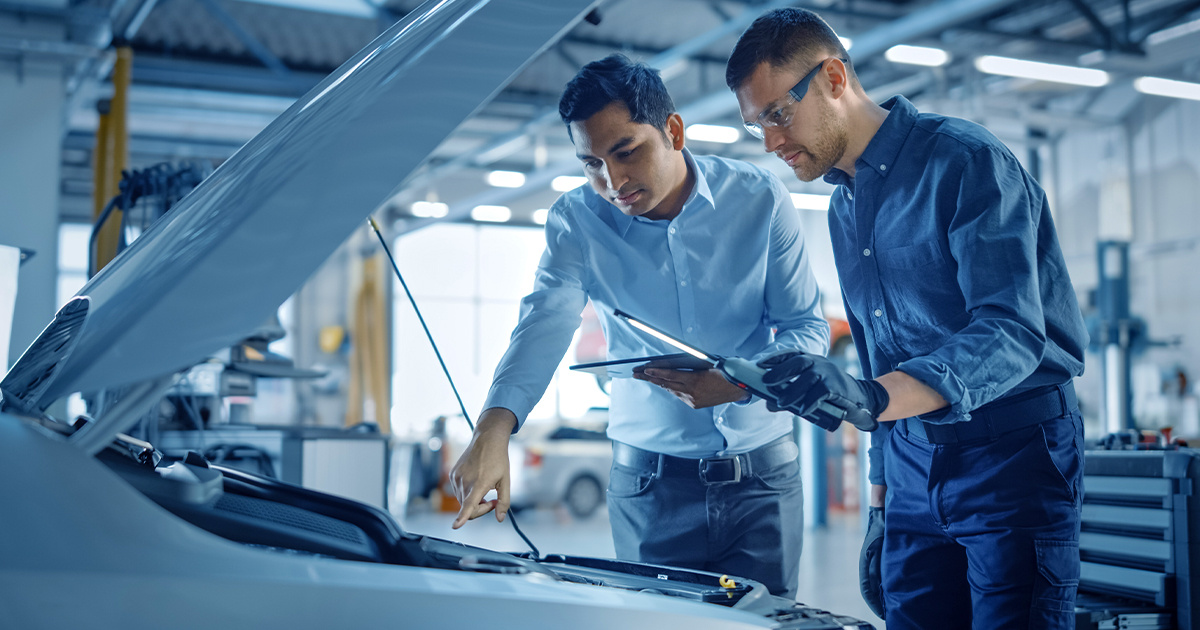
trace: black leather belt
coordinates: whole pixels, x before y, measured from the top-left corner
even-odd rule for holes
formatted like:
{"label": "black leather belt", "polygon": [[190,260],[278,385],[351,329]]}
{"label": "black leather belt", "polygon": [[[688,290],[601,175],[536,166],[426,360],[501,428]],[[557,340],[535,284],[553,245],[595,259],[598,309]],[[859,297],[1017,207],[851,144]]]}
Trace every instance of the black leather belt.
{"label": "black leather belt", "polygon": [[971,420],[964,422],[937,424],[922,421],[917,418],[909,418],[904,420],[908,433],[934,444],[946,444],[983,439],[993,439],[1002,434],[1035,425],[1064,416],[1076,408],[1078,403],[1072,381],[1061,385],[1043,386],[1018,394],[996,400],[970,412]]}
{"label": "black leather belt", "polygon": [[652,452],[619,442],[613,441],[613,454],[614,462],[633,469],[654,471],[659,477],[685,477],[697,478],[705,484],[716,484],[737,483],[757,470],[764,470],[798,459],[799,449],[790,434],[779,438],[750,452],[733,455],[691,459]]}

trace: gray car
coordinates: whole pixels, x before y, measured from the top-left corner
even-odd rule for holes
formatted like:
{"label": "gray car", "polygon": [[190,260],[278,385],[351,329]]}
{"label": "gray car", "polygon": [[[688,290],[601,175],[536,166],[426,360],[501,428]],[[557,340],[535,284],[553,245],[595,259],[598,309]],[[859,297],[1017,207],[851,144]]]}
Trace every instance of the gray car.
{"label": "gray car", "polygon": [[[510,441],[511,488],[511,505],[518,509],[531,507],[564,505],[572,516],[583,519],[592,516],[604,503],[612,457],[611,443],[604,430],[607,423],[586,422],[575,424],[527,425]],[[594,410],[587,415],[591,417],[606,415],[606,410]]]}

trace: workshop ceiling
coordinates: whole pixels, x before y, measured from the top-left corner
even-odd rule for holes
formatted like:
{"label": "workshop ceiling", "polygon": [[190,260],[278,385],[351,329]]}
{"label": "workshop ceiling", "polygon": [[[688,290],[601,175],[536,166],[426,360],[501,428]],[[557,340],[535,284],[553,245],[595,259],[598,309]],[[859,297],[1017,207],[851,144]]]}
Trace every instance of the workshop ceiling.
{"label": "workshop ceiling", "polygon": [[[1134,89],[1133,82],[1142,75],[1189,81],[1200,80],[1200,0],[1048,0],[1028,2],[1005,0],[830,0],[813,2],[692,0],[608,0],[598,5],[597,20],[582,21],[563,39],[530,64],[511,85],[443,144],[426,168],[409,179],[385,205],[401,229],[414,229],[432,221],[465,219],[476,205],[510,205],[515,223],[530,223],[535,209],[548,207],[558,193],[549,188],[554,176],[579,174],[579,167],[555,110],[559,93],[580,65],[618,50],[659,67],[686,122],[741,128],[735,100],[724,85],[724,61],[748,21],[770,7],[803,6],[820,12],[842,36],[852,39],[850,52],[863,85],[877,101],[901,92],[924,109],[968,117],[988,125],[1009,143],[1034,145],[1071,129],[1120,124],[1130,110],[1148,97]],[[43,3],[0,1],[0,14],[66,23],[68,42],[33,42],[0,37],[0,61],[38,55],[63,59],[70,97],[63,155],[63,217],[84,218],[90,214],[90,154],[96,122],[94,102],[110,93],[111,40],[126,37],[135,51],[130,101],[131,159],[134,167],[191,159],[223,160],[327,74],[420,2],[403,0],[72,0],[66,9],[47,9]],[[984,73],[975,61],[983,54],[1107,71],[1104,85],[1084,86]],[[693,150],[754,160],[778,170],[777,160],[766,160],[759,144],[742,132],[733,144],[690,141]],[[930,67],[890,61],[884,53],[897,44],[937,48],[949,55],[947,63]],[[494,169],[524,173],[525,185],[514,188],[491,187],[484,178]],[[445,218],[410,218],[415,201],[444,202]],[[796,191],[807,187],[785,178]]]}

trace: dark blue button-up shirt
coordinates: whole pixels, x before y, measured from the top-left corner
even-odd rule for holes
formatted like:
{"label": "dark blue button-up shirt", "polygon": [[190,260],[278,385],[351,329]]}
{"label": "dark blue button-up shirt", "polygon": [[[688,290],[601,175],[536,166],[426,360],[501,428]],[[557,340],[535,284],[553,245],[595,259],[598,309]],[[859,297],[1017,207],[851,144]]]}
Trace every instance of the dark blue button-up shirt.
{"label": "dark blue button-up shirt", "polygon": [[[847,315],[867,377],[900,370],[939,392],[950,408],[921,417],[931,423],[969,422],[971,411],[996,399],[1044,385],[1061,384],[1082,373],[1087,334],[1061,252],[1044,191],[1005,146],[983,127],[965,120],[919,112],[902,96],[882,104],[890,113],[855,165],[855,178],[835,168],[824,179],[836,186],[828,219]],[[882,445],[884,430],[872,435],[870,482],[883,484]]]}

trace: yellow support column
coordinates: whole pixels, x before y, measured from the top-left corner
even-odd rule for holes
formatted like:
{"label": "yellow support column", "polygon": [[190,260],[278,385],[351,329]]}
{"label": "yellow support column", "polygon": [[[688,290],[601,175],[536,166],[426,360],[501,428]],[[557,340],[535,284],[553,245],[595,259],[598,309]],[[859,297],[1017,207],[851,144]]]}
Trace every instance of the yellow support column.
{"label": "yellow support column", "polygon": [[[353,303],[351,365],[346,426],[352,426],[365,421],[374,421],[382,433],[390,435],[390,345],[388,341],[388,329],[385,286],[382,281],[383,253],[378,253],[361,261],[362,281]],[[367,413],[368,404],[372,411]]]}
{"label": "yellow support column", "polygon": [[[109,201],[118,194],[122,171],[128,167],[128,133],[127,128],[128,106],[128,92],[131,81],[132,49],[125,46],[117,48],[117,56],[113,71],[113,84],[114,92],[106,114],[102,109],[96,139],[96,150],[94,156],[94,220],[98,219]],[[116,209],[101,228],[96,240],[94,255],[94,268],[98,271],[116,256],[123,213]]]}

